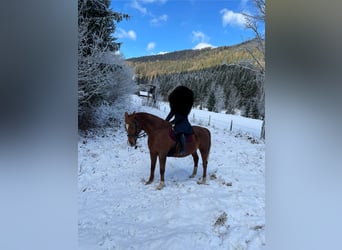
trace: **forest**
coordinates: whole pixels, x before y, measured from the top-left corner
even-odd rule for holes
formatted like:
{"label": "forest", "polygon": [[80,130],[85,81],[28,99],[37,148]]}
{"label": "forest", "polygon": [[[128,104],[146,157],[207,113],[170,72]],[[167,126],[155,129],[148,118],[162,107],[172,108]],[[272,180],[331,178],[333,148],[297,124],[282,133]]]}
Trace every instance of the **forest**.
{"label": "forest", "polygon": [[258,42],[255,38],[232,46],[223,46],[215,48],[206,48],[198,50],[191,49],[176,51],[168,53],[127,59],[128,64],[134,67],[136,76],[146,76],[150,77],[159,74],[197,70],[207,68],[222,64],[256,64],[255,59],[259,59],[264,66],[262,53],[258,49]]}
{"label": "forest", "polygon": [[[139,89],[146,89],[146,87],[151,85],[156,86],[156,95],[160,100],[167,101],[168,94],[176,85],[184,85],[192,89],[195,94],[195,105],[202,109],[206,108],[210,111],[220,112],[225,111],[226,113],[233,114],[238,113],[249,118],[263,119],[264,115],[263,84],[263,75],[255,63],[253,63],[252,57],[247,49],[251,47],[254,51],[258,51],[252,47],[257,43],[253,40],[230,47],[222,47],[214,49],[194,50],[188,50],[183,53],[177,52],[170,53],[163,55],[129,59],[129,63],[135,67],[135,79]],[[256,55],[261,59],[261,54]]]}

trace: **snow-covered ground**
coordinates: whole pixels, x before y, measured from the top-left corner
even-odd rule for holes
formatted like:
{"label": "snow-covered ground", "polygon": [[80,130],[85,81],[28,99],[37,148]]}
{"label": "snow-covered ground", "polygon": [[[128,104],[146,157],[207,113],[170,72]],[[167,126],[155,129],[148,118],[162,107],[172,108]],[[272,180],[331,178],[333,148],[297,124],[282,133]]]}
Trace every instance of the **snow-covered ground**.
{"label": "snow-covered ground", "polygon": [[[212,143],[208,166],[207,185],[199,185],[195,182],[202,176],[201,158],[196,178],[189,179],[193,166],[192,157],[166,159],[165,186],[161,191],[155,189],[159,182],[159,164],[156,168],[154,184],[143,185],[149,176],[150,162],[146,138],[139,139],[139,147],[135,149],[128,146],[124,126],[114,129],[107,129],[100,134],[85,138],[80,136],[78,147],[79,157],[78,181],[79,189],[79,249],[186,249],[265,249],[265,144],[259,138],[262,121],[198,110],[193,110],[190,116],[191,123],[207,127],[211,131]],[[141,99],[134,98],[127,111],[146,111],[164,118],[169,110],[165,104],[160,104],[159,109],[143,106]],[[230,130],[230,120],[236,129]]]}

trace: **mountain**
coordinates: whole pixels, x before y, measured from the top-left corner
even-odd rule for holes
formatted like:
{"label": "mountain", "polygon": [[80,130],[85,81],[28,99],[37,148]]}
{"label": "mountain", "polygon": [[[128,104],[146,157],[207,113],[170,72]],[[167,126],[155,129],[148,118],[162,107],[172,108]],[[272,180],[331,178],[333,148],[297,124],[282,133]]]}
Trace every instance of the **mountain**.
{"label": "mountain", "polygon": [[157,75],[193,71],[209,68],[219,65],[226,64],[235,64],[246,63],[253,64],[253,59],[251,53],[247,51],[253,51],[255,57],[261,58],[261,54],[256,50],[257,43],[254,39],[232,46],[225,46],[214,48],[206,48],[199,50],[182,50],[163,54],[126,59],[126,60],[130,66],[134,67],[136,75],[140,77],[145,77],[150,78]]}

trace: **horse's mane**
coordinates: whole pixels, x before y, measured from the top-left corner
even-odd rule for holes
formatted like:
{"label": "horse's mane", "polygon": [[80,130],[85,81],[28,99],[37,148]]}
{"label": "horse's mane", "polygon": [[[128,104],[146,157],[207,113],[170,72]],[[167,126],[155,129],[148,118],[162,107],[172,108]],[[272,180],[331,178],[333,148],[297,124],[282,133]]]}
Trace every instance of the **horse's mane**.
{"label": "horse's mane", "polygon": [[145,112],[139,112],[134,114],[136,115],[134,116],[140,117],[137,119],[141,119],[143,122],[147,122],[149,120],[153,120],[154,124],[156,122],[162,123],[161,124],[162,127],[166,127],[171,126],[171,123],[155,115]]}

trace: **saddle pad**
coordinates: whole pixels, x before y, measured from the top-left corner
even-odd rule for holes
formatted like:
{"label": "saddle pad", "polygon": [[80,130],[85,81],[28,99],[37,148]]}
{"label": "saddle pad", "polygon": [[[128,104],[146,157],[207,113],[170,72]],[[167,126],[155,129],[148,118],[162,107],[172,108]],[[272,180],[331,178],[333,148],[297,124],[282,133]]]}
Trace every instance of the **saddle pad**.
{"label": "saddle pad", "polygon": [[[171,127],[169,130],[169,135],[172,140],[177,141],[175,132]],[[194,134],[185,134],[187,144],[188,142],[192,142],[192,135]]]}

